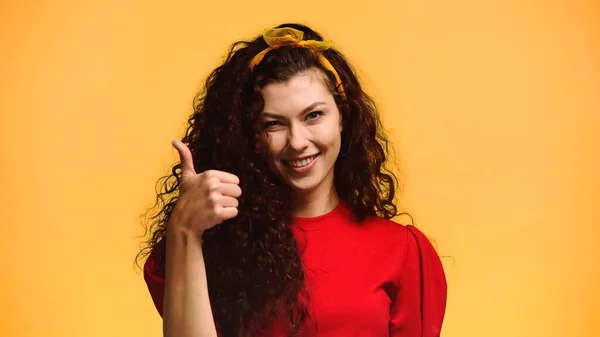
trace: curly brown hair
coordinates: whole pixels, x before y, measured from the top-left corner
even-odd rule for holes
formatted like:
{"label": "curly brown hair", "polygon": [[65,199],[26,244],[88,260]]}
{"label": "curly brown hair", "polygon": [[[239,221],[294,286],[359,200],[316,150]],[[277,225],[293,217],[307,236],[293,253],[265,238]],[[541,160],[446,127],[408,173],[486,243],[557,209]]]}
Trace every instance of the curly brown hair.
{"label": "curly brown hair", "polygon": [[[319,69],[337,104],[344,124],[341,149],[334,171],[335,187],[340,198],[352,211],[359,221],[368,216],[378,216],[390,219],[398,214],[394,201],[397,185],[397,178],[385,165],[390,150],[375,103],[362,89],[354,69],[340,52],[333,48],[321,52],[337,71],[342,81],[346,98],[336,89],[334,75],[322,67],[316,54],[308,49],[288,46],[269,51],[261,62],[251,72],[248,67],[252,57],[268,47],[262,35],[250,41],[238,41],[231,46],[225,61],[210,74],[202,91],[194,98],[194,113],[190,116],[186,133],[182,140],[192,151],[196,172],[214,169],[229,172],[239,177],[242,195],[239,199],[238,216],[205,232],[203,239],[203,246],[210,298],[215,320],[222,336],[253,336],[275,319],[286,319],[295,335],[304,321],[308,318],[306,301],[299,301],[299,294],[308,299],[304,286],[304,271],[299,250],[290,227],[294,225],[294,218],[291,212],[293,199],[290,188],[269,168],[260,120],[264,102],[260,90],[269,83],[286,81],[302,71]],[[159,267],[158,273],[164,273],[166,227],[177,200],[181,166],[177,164],[172,167],[172,174],[162,177],[157,184],[157,198],[153,213],[145,218],[150,222],[144,226],[149,237],[136,259],[152,254]],[[303,31],[305,40],[323,41],[322,36],[308,27],[300,24],[282,24],[277,28],[290,27]]]}

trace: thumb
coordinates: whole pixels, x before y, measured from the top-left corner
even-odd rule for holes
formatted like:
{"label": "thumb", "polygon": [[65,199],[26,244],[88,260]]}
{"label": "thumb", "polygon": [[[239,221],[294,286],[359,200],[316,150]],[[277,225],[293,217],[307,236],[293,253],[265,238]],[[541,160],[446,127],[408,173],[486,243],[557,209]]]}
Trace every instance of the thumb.
{"label": "thumb", "polygon": [[190,150],[185,144],[178,140],[173,140],[172,145],[178,152],[180,157],[182,172],[182,176],[189,176],[196,175],[192,155]]}

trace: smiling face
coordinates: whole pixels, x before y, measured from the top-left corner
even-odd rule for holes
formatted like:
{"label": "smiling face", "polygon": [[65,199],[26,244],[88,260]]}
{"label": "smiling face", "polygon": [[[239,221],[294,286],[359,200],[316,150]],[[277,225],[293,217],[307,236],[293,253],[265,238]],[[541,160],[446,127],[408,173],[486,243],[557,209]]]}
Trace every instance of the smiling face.
{"label": "smiling face", "polygon": [[264,101],[264,108],[262,120],[263,126],[268,138],[269,162],[272,169],[298,193],[328,191],[333,188],[334,180],[334,166],[340,150],[342,125],[341,116],[330,90],[324,85],[324,75],[317,71],[312,70],[297,74],[285,82],[268,84],[262,90]]}

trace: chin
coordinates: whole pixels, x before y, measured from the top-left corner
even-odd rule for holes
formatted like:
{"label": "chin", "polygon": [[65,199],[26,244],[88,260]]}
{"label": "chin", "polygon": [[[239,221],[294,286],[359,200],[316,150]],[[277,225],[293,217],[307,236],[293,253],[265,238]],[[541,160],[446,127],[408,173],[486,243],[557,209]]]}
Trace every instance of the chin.
{"label": "chin", "polygon": [[294,192],[302,193],[309,192],[315,189],[318,185],[319,184],[299,184],[289,183],[289,184]]}
{"label": "chin", "polygon": [[315,189],[322,181],[317,179],[303,179],[299,180],[293,179],[288,179],[286,178],[285,180],[290,187],[291,187],[294,192],[307,192]]}

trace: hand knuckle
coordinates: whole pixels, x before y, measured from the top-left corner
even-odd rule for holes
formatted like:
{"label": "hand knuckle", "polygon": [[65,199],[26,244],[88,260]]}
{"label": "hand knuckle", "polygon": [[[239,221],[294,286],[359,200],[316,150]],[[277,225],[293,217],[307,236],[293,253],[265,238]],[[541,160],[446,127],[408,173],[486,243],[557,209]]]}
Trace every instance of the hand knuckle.
{"label": "hand knuckle", "polygon": [[204,179],[204,183],[211,191],[217,188],[219,183],[220,182],[216,179],[212,177],[209,177]]}
{"label": "hand knuckle", "polygon": [[211,205],[215,205],[219,199],[219,194],[213,191],[209,193],[208,198]]}

